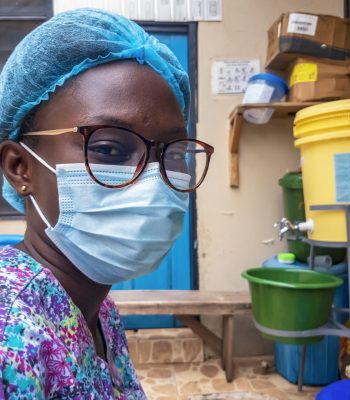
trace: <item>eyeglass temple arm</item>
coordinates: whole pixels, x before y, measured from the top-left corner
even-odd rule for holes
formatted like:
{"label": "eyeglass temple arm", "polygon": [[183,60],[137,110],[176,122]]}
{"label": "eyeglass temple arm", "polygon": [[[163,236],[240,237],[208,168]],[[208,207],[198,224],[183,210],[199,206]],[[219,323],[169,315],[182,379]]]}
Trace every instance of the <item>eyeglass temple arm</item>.
{"label": "eyeglass temple arm", "polygon": [[25,136],[37,136],[54,135],[58,135],[66,133],[74,133],[78,132],[78,128],[76,127],[72,128],[61,129],[44,131],[29,132],[22,135]]}

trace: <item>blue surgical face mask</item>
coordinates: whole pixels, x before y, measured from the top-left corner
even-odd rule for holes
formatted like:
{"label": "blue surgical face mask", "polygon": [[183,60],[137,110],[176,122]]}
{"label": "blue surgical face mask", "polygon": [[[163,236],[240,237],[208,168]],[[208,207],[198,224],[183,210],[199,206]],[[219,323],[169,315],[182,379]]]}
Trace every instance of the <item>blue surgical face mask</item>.
{"label": "blue surgical face mask", "polygon": [[[160,175],[158,163],[150,163],[136,183],[121,189],[106,188],[94,182],[86,171],[84,164],[57,164],[55,170],[23,143],[20,144],[36,158],[36,159],[56,174],[59,198],[59,217],[56,225],[52,227],[43,214],[35,199],[30,196],[32,202],[47,227],[45,232],[52,241],[79,270],[93,281],[103,284],[111,284],[130,279],[152,271],[157,268],[182,230],[185,213],[188,208],[189,198],[188,193],[174,191],[165,184]],[[94,172],[95,176],[103,181],[107,172],[109,179],[113,174],[113,179],[118,180],[118,173],[126,174],[115,166],[101,166],[101,171]],[[188,183],[189,176],[181,173],[172,173],[179,185]]]}

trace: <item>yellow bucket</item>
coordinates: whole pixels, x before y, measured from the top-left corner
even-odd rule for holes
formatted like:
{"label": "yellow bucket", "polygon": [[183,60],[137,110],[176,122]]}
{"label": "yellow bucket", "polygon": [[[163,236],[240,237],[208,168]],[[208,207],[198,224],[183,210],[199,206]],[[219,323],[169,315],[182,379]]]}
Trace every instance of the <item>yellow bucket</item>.
{"label": "yellow bucket", "polygon": [[301,161],[306,218],[314,221],[314,231],[307,234],[310,240],[325,242],[347,242],[346,215],[344,210],[310,211],[310,205],[325,205],[350,204],[350,100],[342,100],[324,103],[306,108],[297,113],[294,123],[295,146],[301,150]]}

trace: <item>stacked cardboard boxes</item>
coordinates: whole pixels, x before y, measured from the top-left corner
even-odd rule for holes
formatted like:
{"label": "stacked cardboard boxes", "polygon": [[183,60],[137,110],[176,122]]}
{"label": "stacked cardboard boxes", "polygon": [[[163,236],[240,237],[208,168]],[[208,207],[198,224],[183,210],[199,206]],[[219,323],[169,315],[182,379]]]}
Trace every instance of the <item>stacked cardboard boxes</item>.
{"label": "stacked cardboard boxes", "polygon": [[288,101],[294,101],[301,102],[331,100],[350,98],[350,20],[328,15],[319,15],[294,12],[281,15],[268,31],[268,47],[265,67],[283,74],[290,87]]}

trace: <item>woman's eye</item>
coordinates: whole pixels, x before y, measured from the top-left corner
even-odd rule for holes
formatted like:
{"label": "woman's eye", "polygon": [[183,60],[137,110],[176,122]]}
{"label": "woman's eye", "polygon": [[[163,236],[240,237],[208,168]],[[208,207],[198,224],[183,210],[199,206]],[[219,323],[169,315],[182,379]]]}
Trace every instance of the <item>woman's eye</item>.
{"label": "woman's eye", "polygon": [[130,158],[130,152],[123,146],[119,144],[115,143],[95,143],[89,146],[89,156],[93,155],[94,157],[105,158],[117,159],[118,161],[122,161],[126,160]]}
{"label": "woman's eye", "polygon": [[169,160],[177,161],[184,160],[186,155],[187,154],[182,151],[168,151],[166,154],[166,158]]}
{"label": "woman's eye", "polygon": [[121,153],[120,150],[112,146],[105,145],[102,145],[98,146],[94,146],[88,150],[107,155],[116,155]]}

